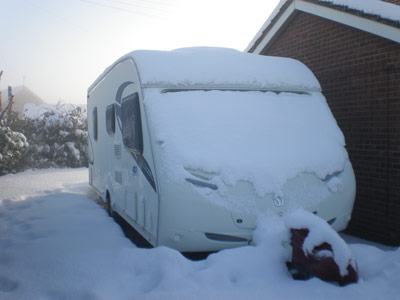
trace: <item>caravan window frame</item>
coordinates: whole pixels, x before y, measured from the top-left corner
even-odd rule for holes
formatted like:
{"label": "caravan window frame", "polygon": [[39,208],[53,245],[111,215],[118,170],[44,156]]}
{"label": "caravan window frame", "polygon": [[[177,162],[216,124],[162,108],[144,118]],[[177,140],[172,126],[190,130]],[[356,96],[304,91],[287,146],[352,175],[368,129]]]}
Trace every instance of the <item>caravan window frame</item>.
{"label": "caravan window frame", "polygon": [[93,123],[93,137],[96,142],[98,139],[98,120],[97,107],[94,107],[92,111]]}
{"label": "caravan window frame", "polygon": [[115,132],[115,105],[113,104],[106,106],[106,130],[109,135],[113,135]]}
{"label": "caravan window frame", "polygon": [[130,151],[139,154],[143,154],[143,139],[141,117],[140,109],[139,94],[135,92],[123,98],[121,102],[121,122],[123,143],[125,147]]}

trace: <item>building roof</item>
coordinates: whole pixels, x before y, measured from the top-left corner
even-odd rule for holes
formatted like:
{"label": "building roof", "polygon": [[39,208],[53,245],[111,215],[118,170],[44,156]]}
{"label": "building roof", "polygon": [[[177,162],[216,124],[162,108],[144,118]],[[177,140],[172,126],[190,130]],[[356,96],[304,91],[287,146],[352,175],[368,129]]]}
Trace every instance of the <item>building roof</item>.
{"label": "building roof", "polygon": [[[46,102],[41,98],[39,96],[26,86],[24,85],[19,85],[21,86],[12,87],[12,91],[15,97],[17,96],[17,94],[23,93],[26,95],[24,96],[28,96],[33,100],[33,104],[34,103],[38,102],[38,104],[43,104]],[[5,89],[1,91],[1,95],[2,101],[8,103],[8,91],[9,90]]]}
{"label": "building roof", "polygon": [[[20,85],[22,86],[13,87],[14,101],[12,108],[12,110],[19,113],[20,114],[22,114],[24,109],[25,104],[45,104],[45,101],[40,98],[40,97],[27,87],[24,85]],[[1,93],[1,97],[3,109],[8,103],[8,90],[2,90]]]}
{"label": "building roof", "polygon": [[378,0],[281,0],[275,9],[244,51],[248,52],[259,53],[268,43],[279,30],[295,13],[299,11],[309,13],[315,15],[359,29],[400,43],[400,0],[388,0],[384,1]]}

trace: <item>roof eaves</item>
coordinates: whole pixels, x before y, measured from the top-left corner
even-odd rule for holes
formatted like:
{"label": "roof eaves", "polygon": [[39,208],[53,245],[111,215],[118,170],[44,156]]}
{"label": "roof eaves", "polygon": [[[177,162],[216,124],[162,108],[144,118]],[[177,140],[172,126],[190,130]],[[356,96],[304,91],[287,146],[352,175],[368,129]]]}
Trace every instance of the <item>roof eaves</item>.
{"label": "roof eaves", "polygon": [[16,94],[22,91],[27,91],[25,92],[29,93],[38,100],[38,101],[44,103],[42,104],[46,104],[46,102],[39,96],[29,88],[25,85],[21,85],[14,88],[14,94]]}
{"label": "roof eaves", "polygon": [[[400,28],[400,19],[399,21],[395,21],[381,16],[377,14],[369,13],[363,11],[359,9],[349,7],[345,5],[335,3],[332,1],[310,0],[302,0],[307,2],[314,3],[317,5],[328,7],[337,10],[368,19],[391,26],[395,27]],[[394,5],[396,4],[391,4]]]}
{"label": "roof eaves", "polygon": [[249,44],[245,50],[245,52],[247,52],[252,53],[264,38],[268,31],[273,27],[276,22],[293,1],[294,0],[282,0],[268,18],[267,20]]}
{"label": "roof eaves", "polygon": [[[370,13],[365,13],[364,11],[346,6],[342,4],[334,3],[334,0],[330,1],[331,0],[282,0],[278,5],[276,9],[267,20],[262,27],[249,44],[245,50],[245,52],[255,53],[257,49],[266,37],[270,34],[274,35],[274,32],[270,33],[271,30],[276,26],[281,26],[278,21],[281,19],[292,3],[294,3],[295,7],[293,11],[289,10],[290,16],[295,15],[297,10],[302,11],[295,3],[308,3],[317,7],[322,7],[357,17],[366,20],[377,22],[377,27],[388,26],[386,29],[393,28],[392,33],[398,29],[400,29],[400,22],[385,18],[379,15]],[[388,38],[384,33],[382,36]],[[398,6],[395,4],[389,4],[391,5]],[[380,35],[378,32],[374,34]],[[287,15],[283,18],[288,18]],[[393,39],[397,41],[399,39]]]}

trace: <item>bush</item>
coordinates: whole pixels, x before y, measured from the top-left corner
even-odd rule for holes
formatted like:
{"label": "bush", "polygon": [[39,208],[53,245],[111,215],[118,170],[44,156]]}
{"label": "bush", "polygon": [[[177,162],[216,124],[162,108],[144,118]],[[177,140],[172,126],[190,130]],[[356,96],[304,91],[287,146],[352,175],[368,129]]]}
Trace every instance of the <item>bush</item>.
{"label": "bush", "polygon": [[27,105],[24,114],[23,119],[19,119],[16,113],[10,112],[0,125],[0,175],[4,175],[8,173],[13,173],[31,168],[68,167],[88,167],[87,120],[86,109],[81,107],[59,103],[56,105]]}
{"label": "bush", "polygon": [[24,167],[24,158],[29,145],[26,138],[22,133],[14,131],[9,127],[0,125],[0,175],[4,175],[8,173],[14,173],[23,169]]}
{"label": "bush", "polygon": [[85,110],[78,106],[72,107],[65,109],[63,103],[58,103],[55,109],[48,109],[42,114],[34,118],[25,116],[25,125],[22,130],[31,145],[28,150],[26,160],[27,167],[41,168],[56,167],[83,167],[88,165],[87,127],[87,123]]}

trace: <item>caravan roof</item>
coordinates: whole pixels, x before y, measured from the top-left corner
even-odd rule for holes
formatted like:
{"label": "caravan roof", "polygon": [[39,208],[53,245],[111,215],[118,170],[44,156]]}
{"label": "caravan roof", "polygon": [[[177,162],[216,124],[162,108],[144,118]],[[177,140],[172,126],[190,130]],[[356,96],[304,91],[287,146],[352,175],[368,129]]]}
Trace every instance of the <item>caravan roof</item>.
{"label": "caravan roof", "polygon": [[179,49],[171,51],[137,50],[126,54],[105,70],[103,74],[89,87],[89,92],[115,65],[128,58],[132,58],[137,66],[142,87],[186,87],[190,88],[203,87],[214,87],[258,89],[265,89],[287,91],[321,91],[320,85],[310,70],[300,62],[291,58],[269,57],[241,52],[233,49],[201,47]]}

